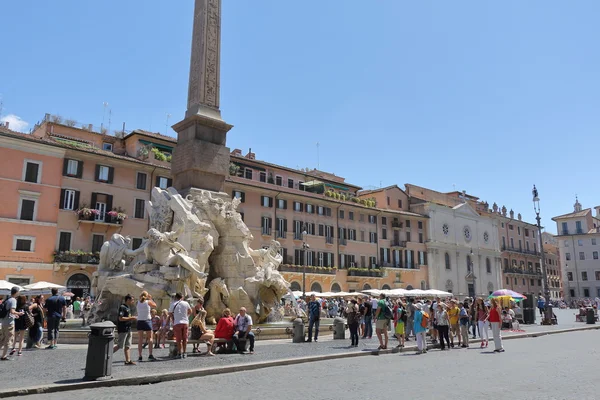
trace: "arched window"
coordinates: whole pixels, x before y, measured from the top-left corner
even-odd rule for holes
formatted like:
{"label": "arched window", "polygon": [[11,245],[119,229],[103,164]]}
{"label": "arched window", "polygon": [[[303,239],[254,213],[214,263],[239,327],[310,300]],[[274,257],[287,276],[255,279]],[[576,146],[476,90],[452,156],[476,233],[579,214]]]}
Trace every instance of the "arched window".
{"label": "arched window", "polygon": [[445,253],[445,268],[448,270],[452,269],[451,268],[451,264],[450,257],[449,253]]}
{"label": "arched window", "polygon": [[291,291],[301,291],[302,289],[300,283],[294,281],[293,283],[292,281],[290,287]]}
{"label": "arched window", "polygon": [[320,284],[318,282],[314,282],[311,286],[311,290],[312,292],[316,292],[320,293],[322,292],[322,288]]}
{"label": "arched window", "polygon": [[338,293],[336,292],[341,292],[341,288],[339,284],[337,283],[333,283],[331,287],[331,292]]}
{"label": "arched window", "polygon": [[486,258],[486,272],[488,273],[492,273],[491,266],[491,262],[489,258]]}
{"label": "arched window", "polygon": [[371,288],[371,286],[367,283],[366,282],[363,286],[363,291],[366,290],[370,290]]}
{"label": "arched window", "polygon": [[392,288],[388,285],[386,284],[382,286],[382,290],[389,290]]}
{"label": "arched window", "polygon": [[470,255],[467,255],[466,259],[467,271],[470,272],[471,272],[472,268],[472,264],[471,257]]}
{"label": "arched window", "polygon": [[426,290],[426,281],[424,280],[422,280],[420,286],[421,286],[421,290]]}
{"label": "arched window", "polygon": [[72,292],[76,297],[80,297],[82,298],[86,297],[90,295],[91,283],[90,279],[84,274],[80,273],[76,273],[69,278],[66,284],[68,290]]}

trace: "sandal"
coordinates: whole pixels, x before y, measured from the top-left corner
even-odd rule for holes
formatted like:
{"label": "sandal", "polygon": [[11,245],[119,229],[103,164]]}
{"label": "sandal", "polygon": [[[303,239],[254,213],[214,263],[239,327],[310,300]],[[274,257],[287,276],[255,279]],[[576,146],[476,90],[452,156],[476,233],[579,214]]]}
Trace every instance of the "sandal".
{"label": "sandal", "polygon": [[18,351],[17,356],[22,356],[22,351]]}

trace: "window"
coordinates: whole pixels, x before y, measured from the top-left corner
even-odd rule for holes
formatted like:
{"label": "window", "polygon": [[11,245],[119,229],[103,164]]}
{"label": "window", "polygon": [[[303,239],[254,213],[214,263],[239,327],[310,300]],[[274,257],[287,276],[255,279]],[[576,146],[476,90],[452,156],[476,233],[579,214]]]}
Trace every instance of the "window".
{"label": "window", "polygon": [[272,208],[273,206],[273,198],[266,196],[261,196],[261,205],[264,207],[268,208]]}
{"label": "window", "polygon": [[317,206],[317,214],[322,216],[325,215],[325,211],[323,210],[326,209],[322,206]]}
{"label": "window", "polygon": [[277,204],[277,208],[280,209],[287,209],[287,201],[288,200],[278,199]]}
{"label": "window", "polygon": [[271,234],[272,223],[272,219],[269,217],[262,217],[261,222],[261,226],[262,232],[261,230],[262,235],[267,235],[267,236]]}
{"label": "window", "polygon": [[569,241],[568,240],[564,240],[564,247],[569,247]]}
{"label": "window", "polygon": [[141,199],[135,199],[134,216],[134,218],[141,219],[145,218],[145,200]]}
{"label": "window", "polygon": [[406,220],[406,228],[410,228],[411,226],[411,222],[410,220]]}
{"label": "window", "polygon": [[522,248],[522,242],[519,238],[519,250],[523,249]]}
{"label": "window", "polygon": [[354,229],[349,229],[348,232],[348,239],[351,240],[356,241],[356,230]]}
{"label": "window", "polygon": [[471,272],[472,263],[470,255],[467,255],[466,257],[466,261],[467,271],[470,272]]}
{"label": "window", "polygon": [[166,189],[171,186],[171,184],[170,179],[165,177],[159,176],[156,180],[156,186],[162,189]]}
{"label": "window", "polygon": [[311,204],[306,204],[306,212],[310,214],[313,214],[314,212],[314,206]]}
{"label": "window", "polygon": [[348,214],[348,219],[350,220],[354,220],[354,212],[351,212],[351,210]]}
{"label": "window", "polygon": [[34,251],[34,247],[35,239],[34,237],[24,236],[14,236],[13,239],[13,251],[30,252]]}
{"label": "window", "polygon": [[398,208],[402,208],[402,200],[400,199],[398,199]]}
{"label": "window", "polygon": [[311,235],[315,235],[315,224],[313,223],[306,223],[304,226],[306,230],[307,234]]}
{"label": "window", "polygon": [[419,234],[419,243],[423,243],[423,233],[419,233],[418,236]]}
{"label": "window", "polygon": [[386,229],[382,229],[382,239],[385,240],[387,239],[387,231]]}
{"label": "window", "polygon": [[584,293],[584,297],[589,297],[589,289],[587,288],[585,288],[583,289]]}
{"label": "window", "polygon": [[514,226],[511,224],[509,224],[509,230],[514,230]]}
{"label": "window", "polygon": [[293,189],[294,187],[294,180],[292,179],[288,179],[288,188],[289,188]]}
{"label": "window", "polygon": [[344,219],[344,210],[339,210],[339,217],[340,219]]}
{"label": "window", "polygon": [[576,233],[582,233],[582,226],[581,221],[576,221]]}
{"label": "window", "polygon": [[245,168],[244,173],[244,178],[252,180],[253,178],[253,170],[249,168]]}
{"label": "window", "polygon": [[529,237],[529,229],[526,229],[525,227],[524,232],[525,236],[528,237]]}
{"label": "window", "polygon": [[575,297],[575,291],[574,289],[570,289],[570,292],[569,290],[571,298]]}
{"label": "window", "polygon": [[112,183],[112,177],[114,173],[114,168],[106,166],[100,165],[96,165],[96,173],[95,180],[99,182]]}
{"label": "window", "polygon": [[361,231],[360,233],[361,233],[360,237],[360,241],[365,242],[365,231]]}
{"label": "window", "polygon": [[140,248],[143,242],[143,239],[141,238],[133,238],[132,241],[132,250],[136,250],[136,249]]}
{"label": "window", "polygon": [[386,217],[382,217],[381,220],[381,222],[382,226],[386,226],[387,224],[387,219]]}
{"label": "window", "polygon": [[567,235],[568,233],[568,226],[567,222],[562,222],[562,232],[560,232],[564,235]]}
{"label": "window", "polygon": [[372,256],[370,256],[369,259],[369,265],[371,268],[375,268],[377,265],[377,261],[376,257]]}
{"label": "window", "polygon": [[376,216],[372,215],[369,215],[368,217],[369,223],[374,224],[376,223]]}
{"label": "window", "polygon": [[62,252],[65,251],[69,251],[71,248],[71,232],[60,232],[59,237],[59,241],[58,250]]}
{"label": "window", "polygon": [[581,260],[585,260],[585,253],[583,252],[579,252],[579,259]]}
{"label": "window", "polygon": [[298,212],[302,212],[303,210],[303,203],[298,202],[294,202],[294,211]]}
{"label": "window", "polygon": [[387,198],[387,205],[390,206],[391,202],[391,200],[389,196]]}
{"label": "window", "polygon": [[534,286],[535,285],[534,280],[535,279],[530,279],[530,286]]}
{"label": "window", "polygon": [[506,282],[507,286],[509,283],[509,279],[510,278],[506,277]]}
{"label": "window", "polygon": [[359,214],[359,222],[364,222],[364,214]]}
{"label": "window", "polygon": [[372,243],[376,243],[377,241],[377,236],[376,232],[370,232],[369,235],[369,242]]}
{"label": "window", "polygon": [[113,149],[113,144],[109,143],[103,143],[103,150],[108,151],[112,151]]}
{"label": "window", "polygon": [[33,221],[35,218],[36,204],[36,200],[26,199],[21,199],[20,219],[22,220],[26,220]]}
{"label": "window", "polygon": [[266,182],[266,172],[260,172],[259,174],[259,178],[260,182]]}
{"label": "window", "polygon": [[519,226],[518,228],[518,235],[522,234],[521,233],[521,230]]}
{"label": "window", "polygon": [[578,246],[583,246],[583,240],[579,239],[578,242]]}
{"label": "window", "polygon": [[147,186],[147,175],[148,174],[139,172],[137,173],[136,184],[136,188],[142,190],[146,190]]}
{"label": "window", "polygon": [[287,227],[287,219],[276,218],[278,219],[276,220],[277,226],[277,237],[280,238],[284,238],[286,237]]}
{"label": "window", "polygon": [[278,186],[282,186],[283,184],[283,178],[280,176],[276,176],[275,180],[275,184]]}
{"label": "window", "polygon": [[60,209],[67,210],[75,210],[79,208],[79,192],[71,189],[61,189]]}
{"label": "window", "polygon": [[406,232],[406,241],[409,242],[411,241],[411,234],[410,232]]}
{"label": "window", "polygon": [[445,268],[448,270],[452,269],[451,268],[451,264],[450,257],[449,253],[445,253]]}
{"label": "window", "polygon": [[491,266],[491,262],[489,258],[486,258],[486,271],[489,275],[490,274],[492,273]]}
{"label": "window", "polygon": [[598,258],[598,251],[594,251],[593,254],[593,259],[597,260]]}
{"label": "window", "polygon": [[508,269],[509,265],[509,261],[506,257],[504,260],[504,268],[507,269]]}
{"label": "window", "polygon": [[70,159],[66,159],[64,160],[63,169],[63,175],[66,176],[81,178],[80,167],[83,163],[79,161]]}
{"label": "window", "polygon": [[305,191],[304,182],[300,181],[298,181],[298,189],[304,191]]}
{"label": "window", "polygon": [[588,280],[587,271],[582,271],[581,273],[582,281],[586,281]]}
{"label": "window", "polygon": [[594,245],[598,244],[596,242],[596,238],[592,238],[591,240],[591,244]]}
{"label": "window", "polygon": [[600,281],[600,271],[595,271],[595,279],[596,281]]}
{"label": "window", "polygon": [[240,199],[240,202],[243,203],[245,202],[245,193],[240,191],[233,191],[233,195],[232,198],[236,198]]}
{"label": "window", "polygon": [[515,249],[514,248],[514,239],[512,238],[510,238],[510,244],[511,248]]}
{"label": "window", "polygon": [[100,252],[101,249],[104,242],[104,235],[93,234],[92,237],[92,251],[93,253]]}
{"label": "window", "polygon": [[34,183],[41,183],[41,164],[40,162],[25,160],[25,165],[23,175],[23,181]]}
{"label": "window", "polygon": [[423,229],[423,223],[422,221],[418,221],[418,229]]}

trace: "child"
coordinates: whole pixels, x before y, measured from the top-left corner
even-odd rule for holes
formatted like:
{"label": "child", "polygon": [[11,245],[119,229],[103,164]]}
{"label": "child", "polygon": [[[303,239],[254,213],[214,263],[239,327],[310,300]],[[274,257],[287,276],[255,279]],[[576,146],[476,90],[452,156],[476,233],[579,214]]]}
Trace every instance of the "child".
{"label": "child", "polygon": [[152,308],[151,313],[151,317],[152,329],[154,337],[155,343],[154,348],[158,349],[159,347],[159,332],[161,324],[161,319],[157,314],[157,310]]}
{"label": "child", "polygon": [[170,319],[169,314],[167,309],[163,309],[161,313],[160,321],[159,338],[159,342],[162,341],[162,348],[165,348],[166,338],[168,331],[169,333],[170,327]]}

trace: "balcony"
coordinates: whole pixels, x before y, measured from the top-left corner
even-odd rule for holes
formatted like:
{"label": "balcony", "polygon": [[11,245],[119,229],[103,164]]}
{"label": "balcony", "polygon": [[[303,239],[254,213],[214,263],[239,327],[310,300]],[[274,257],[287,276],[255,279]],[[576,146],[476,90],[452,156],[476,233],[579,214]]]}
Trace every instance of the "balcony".
{"label": "balcony", "polygon": [[355,276],[376,277],[382,277],[383,275],[383,269],[377,268],[373,268],[369,269],[365,268],[356,268],[352,267],[347,270],[348,272],[348,276]]}
{"label": "balcony", "polygon": [[287,272],[302,273],[306,267],[306,269],[306,273],[319,274],[331,275],[335,275],[337,271],[337,268],[328,267],[324,267],[308,266],[305,267],[300,265],[286,264],[282,264],[278,267],[280,272]]}
{"label": "balcony", "polygon": [[583,231],[583,229],[579,228],[577,229],[576,230],[576,234],[581,234],[585,233]]}
{"label": "balcony", "polygon": [[518,267],[504,267],[503,269],[503,273],[511,273],[524,275],[541,276],[542,276],[542,272],[537,272],[532,269],[530,270],[526,269],[522,269]]}
{"label": "balcony", "polygon": [[516,248],[511,246],[507,246],[503,245],[502,247],[502,251],[506,251],[530,255],[539,256],[541,255],[539,251],[533,250],[528,250],[520,248]]}
{"label": "balcony", "polygon": [[561,235],[569,235],[569,230],[561,230]]}
{"label": "balcony", "polygon": [[276,232],[277,238],[281,238],[285,239],[286,237],[287,232],[283,231],[279,231],[279,230]]}
{"label": "balcony", "polygon": [[334,238],[330,236],[327,236],[325,239],[327,244],[333,244],[334,242]]}
{"label": "balcony", "polygon": [[404,241],[393,239],[390,243],[391,247],[396,247],[405,248],[406,246],[406,241]]}
{"label": "balcony", "polygon": [[267,227],[262,227],[261,235],[262,234],[264,236],[271,236],[271,228]]}
{"label": "balcony", "polygon": [[88,264],[95,265],[99,264],[99,253],[95,253],[79,251],[66,251],[62,252],[55,252],[54,257],[54,262],[57,263],[83,264]]}
{"label": "balcony", "polygon": [[394,219],[391,223],[393,229],[394,228],[399,229],[403,227],[403,223],[399,221],[394,221]]}
{"label": "balcony", "polygon": [[302,233],[298,232],[294,232],[294,240],[300,240],[301,242],[302,238]]}
{"label": "balcony", "polygon": [[347,245],[347,239],[343,238],[339,238],[338,241],[340,245],[345,246]]}
{"label": "balcony", "polygon": [[105,224],[116,225],[122,225],[124,220],[127,219],[127,215],[123,212],[117,211],[102,212],[98,210],[89,208],[83,208],[75,211],[78,217],[79,223]]}

